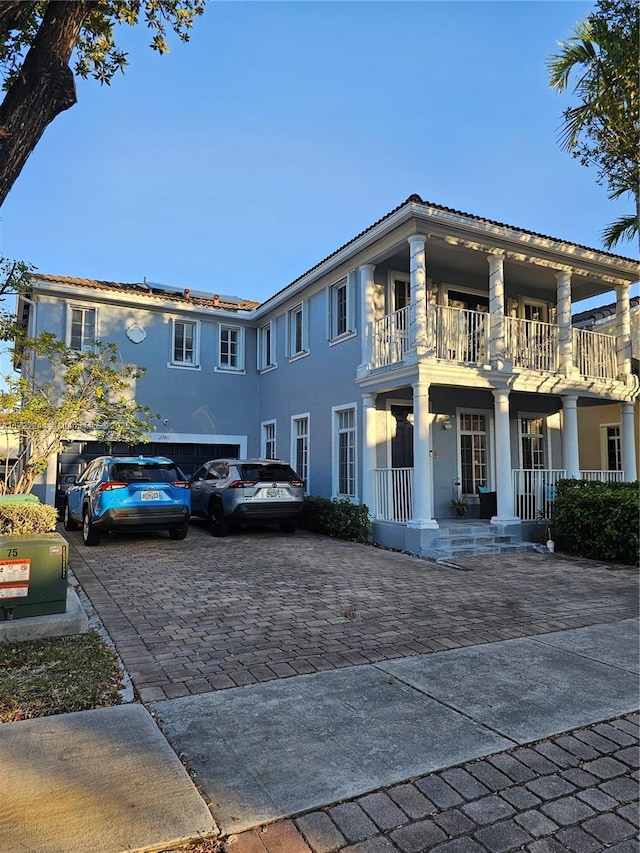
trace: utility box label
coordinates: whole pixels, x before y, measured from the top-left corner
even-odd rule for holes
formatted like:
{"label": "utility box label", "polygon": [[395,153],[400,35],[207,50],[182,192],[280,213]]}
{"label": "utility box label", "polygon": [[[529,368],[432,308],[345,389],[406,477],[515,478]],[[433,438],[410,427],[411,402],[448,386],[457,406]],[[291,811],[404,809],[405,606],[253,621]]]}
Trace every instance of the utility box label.
{"label": "utility box label", "polygon": [[29,589],[30,567],[30,559],[16,559],[14,560],[0,560],[0,599],[24,597],[28,596]]}

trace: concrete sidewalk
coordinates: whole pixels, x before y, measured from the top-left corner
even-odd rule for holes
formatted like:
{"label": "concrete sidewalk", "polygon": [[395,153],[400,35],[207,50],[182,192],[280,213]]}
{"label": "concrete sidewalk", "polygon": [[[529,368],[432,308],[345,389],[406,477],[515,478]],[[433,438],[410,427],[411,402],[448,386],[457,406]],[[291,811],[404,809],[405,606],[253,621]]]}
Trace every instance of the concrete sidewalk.
{"label": "concrete sidewalk", "polygon": [[200,794],[144,706],[131,705],[0,725],[0,853],[19,851],[34,853],[111,853],[164,848],[214,831],[211,813],[226,834],[315,809],[540,738],[638,709],[638,619],[618,622],[355,667],[154,703],[152,707],[177,754],[185,758],[200,788]]}
{"label": "concrete sidewalk", "polygon": [[212,807],[223,833],[230,833],[317,808],[423,774],[636,710],[639,705],[638,618],[613,623],[328,672],[155,703],[151,706],[175,748],[186,757]]}

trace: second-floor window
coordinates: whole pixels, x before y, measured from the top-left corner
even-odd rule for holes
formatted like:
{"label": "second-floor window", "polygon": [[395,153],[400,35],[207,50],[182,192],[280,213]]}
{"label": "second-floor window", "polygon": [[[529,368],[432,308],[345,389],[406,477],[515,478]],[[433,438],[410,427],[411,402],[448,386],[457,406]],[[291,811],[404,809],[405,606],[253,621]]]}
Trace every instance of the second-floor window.
{"label": "second-floor window", "polygon": [[70,328],[69,345],[72,350],[80,352],[89,351],[93,349],[96,339],[96,312],[94,308],[90,308],[72,307],[70,317]]}
{"label": "second-floor window", "polygon": [[219,359],[218,362],[221,370],[235,370],[239,371],[244,369],[243,334],[243,329],[240,327],[221,325],[220,330]]}
{"label": "second-floor window", "polygon": [[265,370],[276,366],[275,357],[275,345],[273,324],[270,322],[258,329],[258,370]]}
{"label": "second-floor window", "polygon": [[307,326],[306,309],[306,303],[303,302],[291,309],[288,314],[288,355],[290,358],[305,354],[308,350],[306,324]]}
{"label": "second-floor window", "polygon": [[195,322],[174,320],[173,325],[172,363],[176,365],[195,367],[198,363],[198,324]]}
{"label": "second-floor window", "polygon": [[335,340],[354,332],[353,302],[354,297],[352,276],[350,275],[329,287],[329,340]]}

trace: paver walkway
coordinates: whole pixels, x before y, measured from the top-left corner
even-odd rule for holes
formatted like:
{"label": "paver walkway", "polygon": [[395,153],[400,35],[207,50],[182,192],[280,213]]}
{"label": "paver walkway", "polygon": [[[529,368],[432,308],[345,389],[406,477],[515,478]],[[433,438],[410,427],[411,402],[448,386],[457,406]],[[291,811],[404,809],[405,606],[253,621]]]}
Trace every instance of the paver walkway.
{"label": "paver walkway", "polygon": [[637,616],[637,573],[588,561],[534,553],[459,559],[463,572],[400,553],[333,540],[302,531],[291,537],[272,532],[246,531],[217,540],[196,522],[183,542],[172,542],[163,535],[104,537],[98,548],[83,547],[79,533],[65,533],[71,546],[70,564],[109,632],[142,701],[153,701],[252,684],[280,678],[618,620]]}

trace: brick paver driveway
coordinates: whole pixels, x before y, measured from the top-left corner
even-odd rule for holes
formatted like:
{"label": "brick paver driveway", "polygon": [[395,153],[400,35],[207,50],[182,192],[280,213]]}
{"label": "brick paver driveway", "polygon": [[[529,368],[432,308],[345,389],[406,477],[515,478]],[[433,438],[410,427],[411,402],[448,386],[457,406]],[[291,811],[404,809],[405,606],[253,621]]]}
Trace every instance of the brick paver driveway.
{"label": "brick paver driveway", "polygon": [[243,531],[222,539],[213,539],[205,527],[194,523],[185,542],[172,542],[163,534],[105,537],[97,548],[83,547],[79,533],[64,533],[70,544],[70,565],[110,634],[142,701],[169,698],[301,674],[622,619],[638,615],[636,570],[536,552],[511,556],[466,558],[458,562],[464,571],[382,549],[337,541],[299,530],[293,537],[270,531]]}

